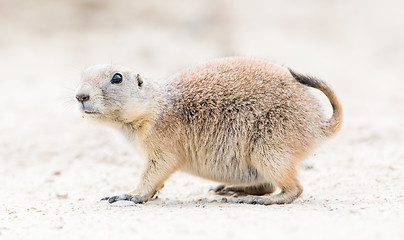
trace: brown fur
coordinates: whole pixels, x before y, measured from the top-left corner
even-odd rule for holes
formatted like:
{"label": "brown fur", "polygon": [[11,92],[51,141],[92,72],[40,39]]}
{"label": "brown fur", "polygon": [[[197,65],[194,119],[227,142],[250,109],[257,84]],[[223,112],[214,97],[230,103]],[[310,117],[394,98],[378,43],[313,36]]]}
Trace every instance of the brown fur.
{"label": "brown fur", "polygon": [[[162,187],[164,182],[174,171],[181,170],[208,179],[217,181],[233,187],[220,187],[215,191],[219,194],[260,195],[264,196],[246,196],[235,200],[238,202],[268,204],[290,203],[302,193],[302,187],[297,179],[296,164],[302,159],[320,142],[333,134],[342,126],[342,108],[332,90],[322,81],[302,75],[266,61],[246,58],[224,58],[189,68],[168,79],[163,83],[145,79],[142,87],[136,88],[130,100],[115,106],[113,112],[104,111],[94,118],[113,123],[118,126],[130,137],[137,139],[147,155],[148,161],[138,187],[127,196],[106,198],[111,202],[122,199],[129,199],[135,202],[146,202]],[[309,92],[307,86],[315,87],[324,92],[330,100],[334,113],[332,119],[326,119],[318,102]],[[114,72],[119,72],[120,67],[109,66],[92,71],[103,71],[103,75],[108,80]],[[94,82],[93,74],[83,74],[82,83]],[[122,83],[126,90],[131,92],[136,84]],[[125,77],[134,81],[136,74],[128,72]],[[275,186],[282,191],[274,195]],[[94,93],[100,87],[93,83]],[[108,98],[122,99],[114,96]],[[108,88],[104,93],[108,94]]]}

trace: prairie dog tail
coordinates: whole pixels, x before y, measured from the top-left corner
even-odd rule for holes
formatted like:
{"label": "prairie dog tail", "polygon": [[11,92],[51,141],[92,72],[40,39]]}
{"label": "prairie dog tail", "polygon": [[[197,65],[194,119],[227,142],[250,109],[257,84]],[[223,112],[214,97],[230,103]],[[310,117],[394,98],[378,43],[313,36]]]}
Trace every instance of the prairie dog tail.
{"label": "prairie dog tail", "polygon": [[325,130],[325,134],[328,136],[332,136],[341,128],[343,120],[343,112],[341,104],[333,91],[326,83],[321,80],[317,78],[313,77],[307,75],[299,74],[290,69],[289,70],[291,74],[298,82],[302,84],[310,87],[315,88],[323,92],[327,97],[332,105],[333,113],[332,117],[328,121]]}

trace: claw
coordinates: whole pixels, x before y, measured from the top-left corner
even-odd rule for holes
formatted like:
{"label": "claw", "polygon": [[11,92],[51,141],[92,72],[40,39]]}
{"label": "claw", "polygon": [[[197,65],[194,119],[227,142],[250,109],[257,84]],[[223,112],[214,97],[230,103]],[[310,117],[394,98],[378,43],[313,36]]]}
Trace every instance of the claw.
{"label": "claw", "polygon": [[119,197],[120,196],[113,196],[109,198],[108,201],[110,203],[116,202]]}
{"label": "claw", "polygon": [[142,203],[143,202],[143,198],[140,196],[136,195],[132,197],[129,199],[129,200],[135,203]]}
{"label": "claw", "polygon": [[224,189],[225,187],[225,185],[220,185],[216,187],[212,187],[208,190],[211,191],[216,192],[217,193]]}
{"label": "claw", "polygon": [[273,204],[273,201],[269,200],[271,199],[267,199],[257,196],[248,196],[250,197],[242,198],[233,198],[231,202],[230,200],[230,203],[237,204],[243,203],[247,204],[251,204],[268,205]]}
{"label": "claw", "polygon": [[108,200],[109,203],[111,203],[122,200],[129,200],[133,197],[132,196],[128,194],[125,194],[117,196],[106,197],[102,198],[101,201],[106,200]]}

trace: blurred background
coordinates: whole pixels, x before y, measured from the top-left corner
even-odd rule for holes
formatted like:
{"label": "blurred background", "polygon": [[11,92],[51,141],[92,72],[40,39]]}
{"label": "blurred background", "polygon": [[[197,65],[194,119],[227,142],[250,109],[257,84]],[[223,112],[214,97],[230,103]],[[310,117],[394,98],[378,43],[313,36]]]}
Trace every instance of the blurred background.
{"label": "blurred background", "polygon": [[[403,190],[402,184],[404,129],[403,98],[404,80],[404,3],[399,0],[362,0],[346,1],[334,0],[278,1],[256,0],[245,1],[215,0],[196,1],[176,0],[124,0],[106,1],[84,0],[57,1],[47,0],[0,0],[0,170],[1,200],[7,192],[7,200],[0,204],[4,210],[0,222],[8,222],[0,231],[0,235],[10,233],[16,224],[15,215],[25,220],[21,228],[32,231],[32,218],[20,213],[33,207],[47,209],[53,217],[59,215],[54,206],[64,213],[69,212],[63,198],[73,207],[87,202],[87,211],[104,194],[125,192],[135,187],[141,163],[132,147],[115,131],[84,121],[75,109],[74,92],[83,70],[90,65],[101,63],[121,64],[132,68],[146,77],[164,78],[183,68],[215,58],[236,55],[263,58],[324,79],[333,87],[345,107],[345,123],[342,132],[308,159],[301,175],[307,193],[320,195],[303,196],[301,201],[338,195],[342,199],[372,203],[387,211],[391,206],[382,204],[382,198],[403,204]],[[183,175],[171,181],[165,193],[168,199],[198,200],[198,194],[203,195],[210,183]],[[402,204],[394,214],[388,212],[385,218],[402,216]],[[55,217],[49,224],[54,220],[67,228],[66,221]],[[371,223],[377,220],[378,212],[369,217]],[[23,199],[31,199],[35,206],[27,205]],[[394,224],[389,226],[392,234],[398,231]],[[119,177],[127,174],[132,181]],[[332,230],[335,222],[330,222],[328,226]],[[336,183],[336,178],[344,183]]]}

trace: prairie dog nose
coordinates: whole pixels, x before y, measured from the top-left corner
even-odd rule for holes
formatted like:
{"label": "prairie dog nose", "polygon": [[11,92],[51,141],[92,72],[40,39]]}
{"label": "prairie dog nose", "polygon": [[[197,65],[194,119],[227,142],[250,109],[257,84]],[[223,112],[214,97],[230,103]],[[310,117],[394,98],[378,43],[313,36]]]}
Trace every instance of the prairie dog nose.
{"label": "prairie dog nose", "polygon": [[87,94],[77,94],[76,97],[77,100],[81,102],[84,102],[89,100],[90,98],[91,97]]}

